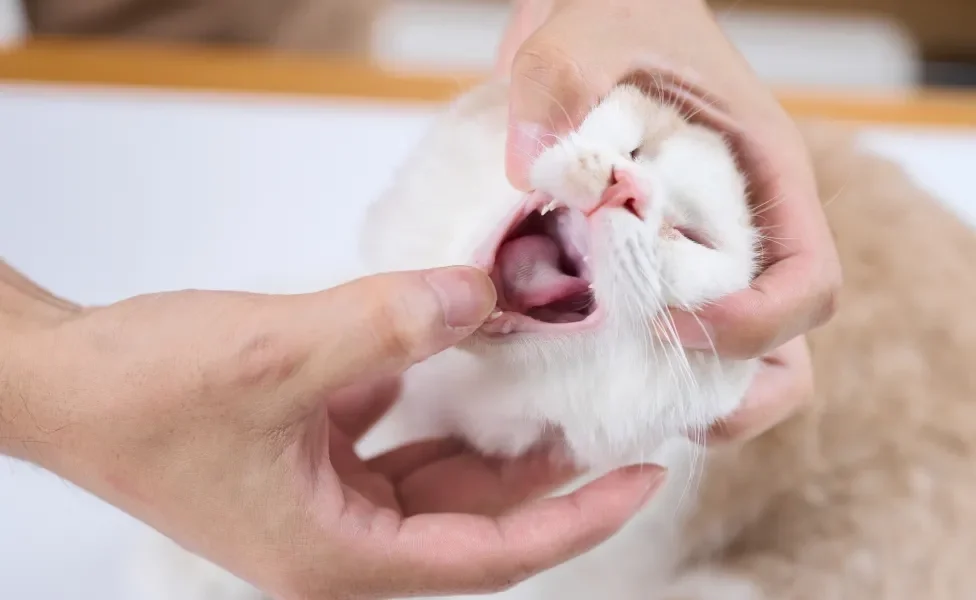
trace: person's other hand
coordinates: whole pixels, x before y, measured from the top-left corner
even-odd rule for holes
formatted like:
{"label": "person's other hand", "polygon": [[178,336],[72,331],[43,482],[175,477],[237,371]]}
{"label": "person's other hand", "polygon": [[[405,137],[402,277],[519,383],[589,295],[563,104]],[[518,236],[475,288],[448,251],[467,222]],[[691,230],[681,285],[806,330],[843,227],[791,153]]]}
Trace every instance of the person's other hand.
{"label": "person's other hand", "polygon": [[496,591],[581,553],[611,535],[645,502],[662,476],[659,467],[639,466],[615,472],[566,497],[539,499],[571,476],[538,456],[512,462],[488,461],[447,440],[415,443],[365,461],[355,453],[354,444],[396,398],[401,371],[471,334],[495,306],[494,290],[488,277],[473,269],[457,268],[370,277],[319,293],[291,296],[192,291],[143,296],[102,308],[62,311],[46,303],[30,314],[27,293],[0,313],[0,323],[19,322],[0,340],[6,400],[0,447],[7,453],[26,458],[78,484],[279,599],[378,598]]}
{"label": "person's other hand", "polygon": [[515,186],[525,191],[531,163],[549,141],[578,124],[585,114],[612,87],[623,80],[634,81],[684,110],[690,117],[720,130],[732,141],[750,181],[755,215],[764,235],[764,269],[749,289],[732,295],[694,314],[672,310],[678,336],[687,349],[713,350],[728,358],[764,357],[764,368],[739,413],[726,430],[740,437],[754,435],[779,422],[812,395],[811,364],[801,336],[832,317],[841,277],[838,257],[822,211],[804,143],[789,117],[721,32],[703,0],[518,0],[498,58],[497,72],[511,77],[507,165],[509,177]]}

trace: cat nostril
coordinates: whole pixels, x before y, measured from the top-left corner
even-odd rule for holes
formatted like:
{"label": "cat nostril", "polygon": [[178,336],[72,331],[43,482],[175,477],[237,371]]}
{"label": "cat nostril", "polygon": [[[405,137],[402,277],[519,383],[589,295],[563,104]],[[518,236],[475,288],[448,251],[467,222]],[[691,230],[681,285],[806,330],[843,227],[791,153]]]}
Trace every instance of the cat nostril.
{"label": "cat nostril", "polygon": [[636,179],[625,170],[614,168],[611,172],[610,181],[599,202],[586,216],[590,215],[604,207],[611,207],[624,208],[639,218],[643,219],[646,213],[647,199]]}

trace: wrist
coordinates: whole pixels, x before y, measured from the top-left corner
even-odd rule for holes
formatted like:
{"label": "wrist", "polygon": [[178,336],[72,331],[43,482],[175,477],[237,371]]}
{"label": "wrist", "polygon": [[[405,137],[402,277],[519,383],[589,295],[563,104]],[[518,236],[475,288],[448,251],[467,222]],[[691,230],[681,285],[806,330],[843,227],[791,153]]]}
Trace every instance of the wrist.
{"label": "wrist", "polygon": [[44,352],[38,352],[38,340],[49,330],[79,312],[80,307],[57,297],[38,286],[0,260],[0,454],[33,461],[39,447],[45,443],[47,436],[42,422],[45,412],[42,401],[35,392],[38,383],[46,378],[45,370],[40,368]]}
{"label": "wrist", "polygon": [[80,306],[55,295],[35,283],[17,271],[0,257],[0,319],[8,320],[8,325],[15,328],[19,325],[42,325],[46,323],[58,322],[81,311]]}
{"label": "wrist", "polygon": [[22,346],[22,337],[4,318],[0,323],[0,454],[18,458],[27,459],[29,434],[25,423],[29,418],[31,402],[26,386],[29,379],[19,350]]}

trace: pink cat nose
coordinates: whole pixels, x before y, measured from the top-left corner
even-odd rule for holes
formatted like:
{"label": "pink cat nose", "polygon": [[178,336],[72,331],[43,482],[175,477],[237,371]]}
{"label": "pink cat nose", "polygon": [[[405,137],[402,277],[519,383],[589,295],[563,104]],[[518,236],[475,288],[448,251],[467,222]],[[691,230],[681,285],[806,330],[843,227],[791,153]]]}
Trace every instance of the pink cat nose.
{"label": "pink cat nose", "polygon": [[648,204],[648,197],[641,189],[635,177],[624,169],[613,168],[611,175],[609,185],[603,193],[598,204],[593,209],[586,213],[587,218],[603,208],[625,208],[639,218],[644,218]]}

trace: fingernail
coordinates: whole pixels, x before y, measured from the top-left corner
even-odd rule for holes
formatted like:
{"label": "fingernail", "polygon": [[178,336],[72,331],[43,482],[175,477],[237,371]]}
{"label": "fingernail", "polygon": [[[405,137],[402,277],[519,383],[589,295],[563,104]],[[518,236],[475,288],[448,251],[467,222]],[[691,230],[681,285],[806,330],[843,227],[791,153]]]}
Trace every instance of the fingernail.
{"label": "fingernail", "polygon": [[447,327],[455,329],[469,329],[479,327],[494,308],[496,303],[496,293],[491,280],[482,272],[472,268],[448,268],[430,271],[425,278],[438,297]]}
{"label": "fingernail", "polygon": [[640,505],[643,506],[652,498],[663,482],[667,474],[667,470],[662,466],[654,464],[641,464],[628,467],[625,470],[628,474],[643,477],[647,486],[640,500]]}
{"label": "fingernail", "polygon": [[714,349],[715,345],[714,327],[708,321],[687,312],[673,311],[671,316],[678,339],[683,348],[699,351],[709,351]]}
{"label": "fingernail", "polygon": [[524,191],[530,186],[529,179],[531,167],[534,161],[547,147],[547,141],[552,134],[538,124],[527,122],[519,122],[510,126],[507,153],[508,169],[515,185]]}

